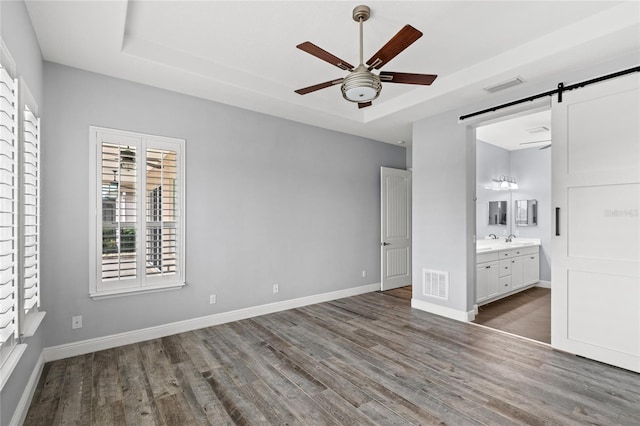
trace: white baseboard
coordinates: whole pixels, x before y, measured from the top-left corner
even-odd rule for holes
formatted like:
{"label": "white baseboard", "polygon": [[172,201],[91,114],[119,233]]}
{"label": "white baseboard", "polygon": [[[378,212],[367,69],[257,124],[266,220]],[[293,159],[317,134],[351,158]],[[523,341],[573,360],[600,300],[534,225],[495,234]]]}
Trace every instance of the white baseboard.
{"label": "white baseboard", "polygon": [[9,424],[13,426],[23,425],[34,394],[42,372],[45,362],[44,355],[42,352],[38,359],[15,410],[12,418]]}
{"label": "white baseboard", "polygon": [[51,347],[43,349],[44,358],[46,362],[57,360],[120,346],[168,336],[175,334],[254,317],[309,305],[376,291],[380,289],[380,283],[367,285],[310,296],[230,311],[142,329]]}
{"label": "white baseboard", "polygon": [[444,306],[427,302],[412,297],[411,303],[411,307],[420,310],[464,322],[469,322],[475,320],[475,314],[473,310],[467,312],[458,310]]}
{"label": "white baseboard", "polygon": [[540,280],[535,286],[538,287],[551,289],[551,281]]}

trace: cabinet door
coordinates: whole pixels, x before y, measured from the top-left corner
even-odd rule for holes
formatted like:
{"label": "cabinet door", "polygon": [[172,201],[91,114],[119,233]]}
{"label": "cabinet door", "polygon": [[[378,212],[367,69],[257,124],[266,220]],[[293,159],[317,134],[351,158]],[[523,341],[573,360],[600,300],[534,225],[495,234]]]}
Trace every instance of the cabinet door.
{"label": "cabinet door", "polygon": [[478,264],[476,271],[476,303],[482,302],[487,299],[488,291],[488,281],[490,265],[484,264]]}
{"label": "cabinet door", "polygon": [[514,290],[520,288],[524,286],[523,275],[523,257],[516,257],[511,259],[511,289]]}
{"label": "cabinet door", "polygon": [[532,255],[527,255],[523,257],[523,265],[522,269],[523,279],[523,285],[529,285],[535,283],[539,281],[539,254],[534,254]]}
{"label": "cabinet door", "polygon": [[487,284],[487,299],[490,299],[499,295],[501,291],[500,286],[499,269],[499,265],[496,261],[496,263],[491,264],[489,269],[487,269],[488,273]]}

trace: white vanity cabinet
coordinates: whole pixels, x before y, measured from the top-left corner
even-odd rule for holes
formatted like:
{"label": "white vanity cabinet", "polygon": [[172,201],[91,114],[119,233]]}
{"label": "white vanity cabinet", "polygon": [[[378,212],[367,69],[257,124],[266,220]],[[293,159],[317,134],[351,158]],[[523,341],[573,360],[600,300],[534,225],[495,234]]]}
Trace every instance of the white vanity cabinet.
{"label": "white vanity cabinet", "polygon": [[530,253],[523,255],[523,285],[528,285],[536,283],[540,281],[539,274],[539,252],[537,246],[535,252]]}
{"label": "white vanity cabinet", "polygon": [[485,255],[477,255],[476,282],[476,302],[482,302],[491,299],[497,296],[500,290],[499,285],[499,265],[497,253],[489,253]]}
{"label": "white vanity cabinet", "polygon": [[512,294],[529,287],[539,281],[539,245],[503,249],[477,254],[476,263],[476,303],[483,304],[497,299],[505,295]]}

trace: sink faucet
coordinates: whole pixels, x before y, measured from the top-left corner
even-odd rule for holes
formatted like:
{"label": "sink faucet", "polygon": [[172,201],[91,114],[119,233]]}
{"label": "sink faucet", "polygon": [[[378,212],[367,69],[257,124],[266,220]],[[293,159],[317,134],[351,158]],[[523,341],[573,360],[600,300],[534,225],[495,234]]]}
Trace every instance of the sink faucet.
{"label": "sink faucet", "polygon": [[510,243],[508,242],[512,242],[512,239],[516,237],[516,235],[512,234],[510,234],[507,238],[506,236],[505,242]]}
{"label": "sink faucet", "polygon": [[492,233],[487,236],[492,238],[490,239],[498,239],[498,237],[494,234]]}

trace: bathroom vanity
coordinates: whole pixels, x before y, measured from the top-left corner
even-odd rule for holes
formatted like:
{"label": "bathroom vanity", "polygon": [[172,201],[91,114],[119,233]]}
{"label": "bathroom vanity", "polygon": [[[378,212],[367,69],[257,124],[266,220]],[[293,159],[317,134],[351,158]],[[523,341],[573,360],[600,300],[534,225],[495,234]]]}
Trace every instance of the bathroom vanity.
{"label": "bathroom vanity", "polygon": [[478,240],[477,245],[476,270],[476,304],[482,305],[521,291],[531,287],[539,282],[539,254],[540,242],[536,240],[530,241],[504,242],[504,240]]}

